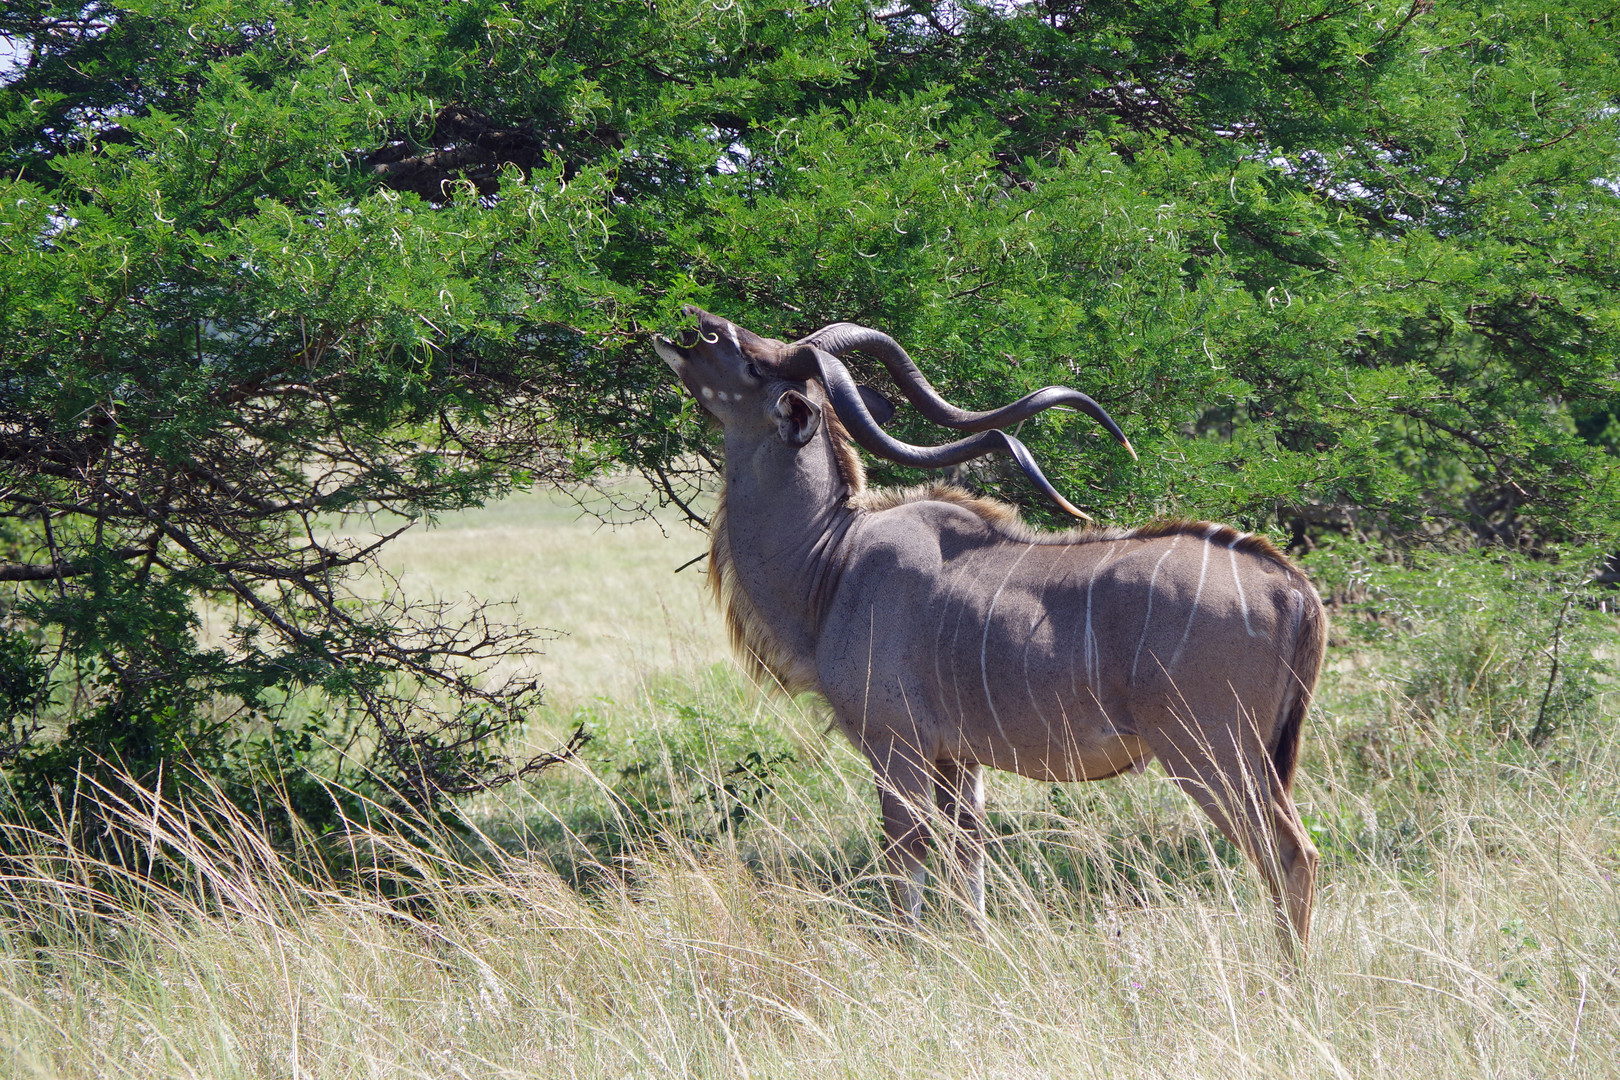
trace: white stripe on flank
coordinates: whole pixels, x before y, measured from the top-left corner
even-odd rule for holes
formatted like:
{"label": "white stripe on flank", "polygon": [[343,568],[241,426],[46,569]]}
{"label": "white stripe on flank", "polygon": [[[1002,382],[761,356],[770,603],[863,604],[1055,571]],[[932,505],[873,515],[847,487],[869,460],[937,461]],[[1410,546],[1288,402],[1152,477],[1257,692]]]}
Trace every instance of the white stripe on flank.
{"label": "white stripe on flank", "polygon": [[1249,610],[1235,555],[1235,545],[1248,534],[1242,534],[1227,545],[1235,585],[1240,602],[1245,629],[1248,636],[1252,638],[1257,635],[1251,624]]}
{"label": "white stripe on flank", "polygon": [[1234,552],[1229,543],[1226,547],[1226,554],[1231,560],[1231,584],[1238,586],[1238,602],[1243,608],[1243,627],[1251,637],[1254,636],[1254,628],[1249,623],[1249,599],[1243,591],[1243,575],[1238,574],[1238,552]]}
{"label": "white stripe on flank", "polygon": [[[1093,568],[1086,590],[1086,621],[1082,642],[1088,685],[1094,692],[1100,678],[1100,648],[1092,623],[1093,601],[1093,591],[1097,578],[1101,571],[1113,561],[1123,562],[1149,549],[1150,542],[1135,546],[1113,546],[1128,537],[1121,537],[1109,542],[1105,553]],[[1078,701],[1079,692],[1074,669],[1071,664],[1071,690]]]}
{"label": "white stripe on flank", "polygon": [[869,626],[867,668],[863,696],[861,722],[861,730],[863,738],[866,730],[869,711],[869,702],[872,678],[873,650],[875,639],[875,606],[869,605]]}
{"label": "white stripe on flank", "polygon": [[[958,616],[954,626],[951,646],[952,660],[952,688],[956,700],[958,721],[965,723],[966,718],[961,685],[962,664],[958,661],[956,652],[961,628],[968,610],[967,599],[959,599],[958,604]],[[945,698],[945,690],[939,666],[940,654],[937,643],[942,634],[944,622],[942,613],[940,630],[936,637],[936,655],[935,659],[936,675],[940,691],[940,700],[942,708]],[[959,578],[968,572],[964,567],[968,560],[958,559],[955,574]],[[954,584],[950,587],[941,590],[947,595],[959,595]]]}
{"label": "white stripe on flank", "polygon": [[1086,589],[1086,610],[1083,643],[1084,661],[1088,686],[1095,688],[1098,678],[1100,662],[1093,625],[1093,592],[1097,576],[1115,554],[1111,547],[1093,569]]}
{"label": "white stripe on flank", "polygon": [[1136,678],[1140,655],[1149,631],[1155,584],[1157,576],[1162,564],[1173,552],[1182,534],[1178,534],[1172,537],[1170,546],[1157,562],[1150,578],[1148,597],[1144,617],[1144,626],[1134,658],[1131,676],[1133,683]]}
{"label": "white stripe on flank", "polygon": [[995,707],[992,693],[988,678],[987,653],[988,638],[993,621],[993,616],[996,605],[1005,586],[1023,560],[1037,545],[1030,543],[1014,562],[1005,575],[1003,581],[993,596],[985,616],[985,623],[981,639],[981,681],[987,697],[987,704],[999,732],[1005,740],[1005,731]]}
{"label": "white stripe on flank", "polygon": [[[1083,657],[1088,687],[1096,688],[1096,653],[1092,611],[1092,596],[1097,574],[1101,568],[1100,564],[1093,569],[1086,591],[1086,609],[1083,639]],[[1078,691],[1071,678],[1071,688],[1078,697]]]}
{"label": "white stripe on flank", "polygon": [[[1045,598],[1051,583],[1052,572],[1060,560],[1050,559],[1047,573],[1043,581],[1040,593],[1042,598],[1041,613],[1032,625],[1026,638],[1022,658],[1027,693],[1038,718],[1043,727],[1049,727],[1032,685],[1029,668],[1029,652],[1040,626],[1049,621],[1052,609],[1051,605]],[[1053,623],[1054,640],[1056,637],[1056,627]]]}
{"label": "white stripe on flank", "polygon": [[1034,690],[1030,673],[1029,656],[1030,648],[1041,624],[1047,622],[1050,617],[1050,610],[1043,605],[1041,614],[1032,626],[1027,636],[1022,656],[1022,662],[1027,695],[1041,724],[1048,727],[1046,717]]}
{"label": "white stripe on flank", "polygon": [[1190,631],[1197,612],[1202,590],[1205,580],[1211,544],[1206,542],[1203,549],[1203,556],[1198,584],[1182,637],[1166,669],[1167,673],[1176,665],[1180,658],[1190,635]]}

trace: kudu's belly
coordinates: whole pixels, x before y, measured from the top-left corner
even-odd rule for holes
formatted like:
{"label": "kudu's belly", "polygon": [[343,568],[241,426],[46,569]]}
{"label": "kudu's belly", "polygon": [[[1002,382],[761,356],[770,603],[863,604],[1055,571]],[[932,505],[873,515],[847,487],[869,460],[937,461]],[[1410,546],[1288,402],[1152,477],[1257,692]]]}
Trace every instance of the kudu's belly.
{"label": "kudu's belly", "polygon": [[1020,620],[1014,614],[998,622],[992,616],[970,632],[947,624],[940,627],[934,651],[935,698],[932,711],[944,721],[951,756],[1046,781],[1088,780],[1113,776],[1151,758],[1151,751],[1134,733],[1126,701],[1117,687],[1117,673],[1104,669],[1104,657],[1098,657],[1095,627],[1089,641],[1084,626],[1057,626],[1049,616]]}

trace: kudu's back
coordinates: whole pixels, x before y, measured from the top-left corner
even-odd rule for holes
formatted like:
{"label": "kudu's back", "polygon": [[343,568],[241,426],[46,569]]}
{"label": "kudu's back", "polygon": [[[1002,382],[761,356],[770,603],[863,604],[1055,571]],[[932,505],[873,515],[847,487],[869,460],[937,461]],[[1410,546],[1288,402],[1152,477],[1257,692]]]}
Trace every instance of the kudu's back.
{"label": "kudu's back", "polygon": [[1324,617],[1310,582],[1265,540],[1207,523],[1171,522],[1140,529],[1034,534],[998,505],[936,487],[915,493],[914,501],[879,504],[862,530],[825,633],[838,643],[824,650],[824,679],[839,697],[887,698],[899,687],[926,754],[960,756],[1048,781],[1110,776],[1153,755],[1152,736],[1168,722],[1194,739],[1215,728],[1228,743],[1242,726],[1270,752],[1284,786],[1291,779],[1299,724],[1321,665]]}

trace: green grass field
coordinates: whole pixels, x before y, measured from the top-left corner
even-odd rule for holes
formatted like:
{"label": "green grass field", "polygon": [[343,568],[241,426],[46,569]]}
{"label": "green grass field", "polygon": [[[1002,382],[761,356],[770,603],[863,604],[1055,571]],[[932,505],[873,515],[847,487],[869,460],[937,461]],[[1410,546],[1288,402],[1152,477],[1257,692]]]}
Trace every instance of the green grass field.
{"label": "green grass field", "polygon": [[[735,672],[697,567],[674,574],[707,540],[677,524],[604,531],[559,500],[524,496],[405,536],[390,561],[412,592],[516,599],[516,617],[562,631],[541,663],[551,702],[526,738],[544,750],[583,720],[597,736],[578,760],[468,804],[465,827],[407,841],[377,833],[271,852],[246,828],[205,828],[149,806],[128,806],[123,827],[187,867],[190,890],[109,876],[39,837],[34,858],[8,873],[0,934],[0,1075],[22,1077],[1333,1077],[1620,1076],[1620,746],[1614,685],[1594,674],[1582,695],[1545,695],[1547,661],[1513,634],[1536,632],[1473,607],[1406,613],[1413,647],[1341,632],[1308,733],[1299,796],[1324,857],[1312,954],[1303,975],[1284,977],[1259,880],[1159,771],[1092,785],[1049,785],[992,775],[991,926],[976,935],[948,895],[933,895],[922,935],[902,934],[891,921],[875,857],[878,821],[869,773],[813,704],[763,698]],[[1554,739],[1533,753],[1515,733],[1546,701],[1566,710]],[[381,877],[361,888],[348,871],[358,865]]]}
{"label": "green grass field", "polygon": [[708,537],[671,514],[611,528],[584,513],[577,503],[562,497],[520,494],[480,511],[450,516],[431,528],[418,526],[392,543],[386,560],[410,594],[513,602],[507,617],[556,632],[537,668],[552,699],[559,703],[625,695],[650,678],[708,667],[727,658],[723,628],[708,596],[701,561],[676,575],[675,569],[708,549]]}

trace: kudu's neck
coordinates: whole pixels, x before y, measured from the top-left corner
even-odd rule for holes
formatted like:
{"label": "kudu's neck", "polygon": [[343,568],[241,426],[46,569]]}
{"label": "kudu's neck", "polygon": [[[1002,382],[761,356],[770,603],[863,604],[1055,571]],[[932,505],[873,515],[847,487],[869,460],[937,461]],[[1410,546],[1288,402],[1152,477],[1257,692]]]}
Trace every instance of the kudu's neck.
{"label": "kudu's neck", "polygon": [[793,448],[772,433],[763,438],[726,435],[725,529],[736,586],[745,592],[756,613],[788,650],[807,663],[811,658],[820,614],[836,579],[840,549],[855,514],[846,503],[855,490],[839,465],[838,450],[824,423],[805,447]]}

